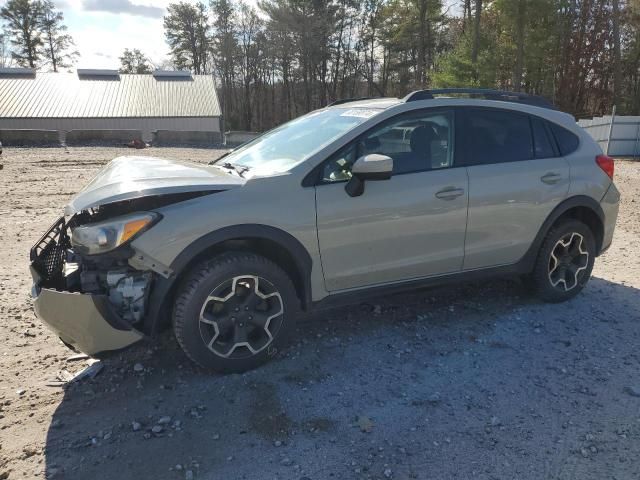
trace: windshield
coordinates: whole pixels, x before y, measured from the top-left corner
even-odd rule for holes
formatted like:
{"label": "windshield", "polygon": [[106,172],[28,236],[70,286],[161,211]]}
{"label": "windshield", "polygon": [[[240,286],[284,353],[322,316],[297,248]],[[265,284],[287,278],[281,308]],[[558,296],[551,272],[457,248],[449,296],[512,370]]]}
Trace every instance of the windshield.
{"label": "windshield", "polygon": [[228,164],[244,167],[253,175],[265,175],[287,171],[300,163],[317,151],[350,130],[378,113],[379,110],[364,109],[360,108],[344,109],[331,108],[314,112],[291,121],[268,132],[221,159],[219,164]]}

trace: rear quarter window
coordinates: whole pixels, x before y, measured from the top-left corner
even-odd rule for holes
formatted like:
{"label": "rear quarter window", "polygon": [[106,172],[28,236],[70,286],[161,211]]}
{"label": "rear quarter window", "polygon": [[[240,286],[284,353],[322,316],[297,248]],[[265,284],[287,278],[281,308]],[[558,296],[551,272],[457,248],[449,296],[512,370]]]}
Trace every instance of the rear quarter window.
{"label": "rear quarter window", "polygon": [[549,125],[554,136],[561,154],[563,156],[569,155],[577,150],[579,145],[579,140],[578,136],[568,130],[553,123],[550,123]]}
{"label": "rear quarter window", "polygon": [[531,116],[531,124],[534,140],[534,152],[536,158],[550,158],[558,156],[554,146],[554,142],[551,132],[546,126],[547,122],[537,117]]}

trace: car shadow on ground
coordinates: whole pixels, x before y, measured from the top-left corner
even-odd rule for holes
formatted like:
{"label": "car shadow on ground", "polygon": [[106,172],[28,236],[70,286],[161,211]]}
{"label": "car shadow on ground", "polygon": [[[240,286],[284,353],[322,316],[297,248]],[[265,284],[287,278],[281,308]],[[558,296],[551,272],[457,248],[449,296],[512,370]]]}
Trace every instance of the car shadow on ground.
{"label": "car shadow on ground", "polygon": [[[105,370],[94,379],[67,387],[49,426],[45,449],[47,478],[152,478],[156,479],[205,478],[426,478],[490,478],[574,478],[590,453],[578,456],[586,430],[593,430],[599,418],[606,418],[607,428],[629,422],[624,405],[615,399],[624,396],[624,385],[638,368],[636,349],[640,331],[640,297],[638,289],[594,277],[584,292],[568,303],[547,305],[528,295],[519,283],[505,280],[425,290],[380,298],[365,304],[313,313],[300,320],[292,346],[266,366],[242,375],[212,375],[190,364],[167,332],[156,345],[141,345],[104,359]],[[618,362],[615,369],[602,364],[610,357],[635,360]],[[606,465],[590,463],[589,478]],[[616,466],[609,466],[601,478],[616,472]]]}

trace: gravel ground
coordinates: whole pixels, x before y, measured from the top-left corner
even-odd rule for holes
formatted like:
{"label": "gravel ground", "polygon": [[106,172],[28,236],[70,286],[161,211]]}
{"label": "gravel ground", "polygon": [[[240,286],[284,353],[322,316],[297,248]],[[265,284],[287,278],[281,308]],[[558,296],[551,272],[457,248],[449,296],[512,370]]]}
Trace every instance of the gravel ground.
{"label": "gravel ground", "polygon": [[[67,361],[71,353],[33,316],[28,269],[28,249],[59,215],[66,201],[110,159],[130,152],[121,148],[6,149],[0,160],[0,242],[3,251],[0,276],[0,480],[28,478],[100,479],[123,478],[185,479],[533,479],[640,479],[640,214],[640,163],[617,162],[616,182],[624,195],[615,240],[609,252],[597,260],[593,278],[584,292],[569,303],[549,306],[528,295],[517,281],[502,280],[435,289],[380,298],[371,303],[318,312],[300,319],[294,344],[271,364],[243,375],[215,376],[199,370],[186,359],[168,331],[156,343],[140,344],[104,360],[101,374],[65,388],[46,386],[61,370],[80,371],[84,361]],[[146,149],[140,154],[206,161],[219,153],[210,149]]]}

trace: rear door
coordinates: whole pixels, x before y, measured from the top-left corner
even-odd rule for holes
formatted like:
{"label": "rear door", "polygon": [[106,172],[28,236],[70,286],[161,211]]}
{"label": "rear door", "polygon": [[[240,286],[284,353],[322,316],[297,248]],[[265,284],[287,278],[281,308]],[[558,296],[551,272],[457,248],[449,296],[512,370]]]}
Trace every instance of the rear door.
{"label": "rear door", "polygon": [[467,165],[469,180],[469,205],[463,269],[467,270],[515,263],[523,257],[548,215],[568,194],[570,179],[569,165],[559,154],[547,122],[540,118],[514,111],[489,108],[464,108],[457,116],[457,146],[462,161]]}

